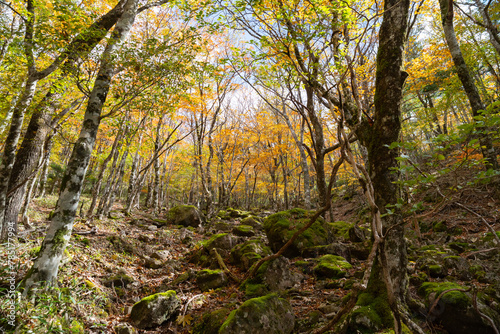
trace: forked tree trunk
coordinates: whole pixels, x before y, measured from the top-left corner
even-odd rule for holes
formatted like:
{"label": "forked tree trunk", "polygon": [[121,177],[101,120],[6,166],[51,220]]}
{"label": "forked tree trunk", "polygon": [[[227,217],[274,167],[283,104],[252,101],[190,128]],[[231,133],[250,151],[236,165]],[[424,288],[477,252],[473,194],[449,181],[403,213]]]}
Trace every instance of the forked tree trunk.
{"label": "forked tree trunk", "polygon": [[125,39],[133,24],[136,15],[138,0],[128,0],[126,4],[122,15],[116,24],[115,28],[101,58],[101,65],[90,96],[85,114],[83,125],[78,139],[75,145],[62,181],[60,195],[48,230],[40,249],[39,254],[32,267],[28,272],[23,282],[26,294],[36,284],[40,282],[53,283],[57,277],[59,266],[66,247],[71,236],[74,220],[78,206],[84,179],[99,127],[101,113],[110,87],[115,65],[112,61],[114,55],[121,41]]}
{"label": "forked tree trunk", "polygon": [[[399,196],[398,187],[395,183],[399,176],[393,170],[398,167],[397,157],[400,153],[395,150],[387,148],[390,144],[399,140],[401,125],[401,115],[402,87],[407,75],[402,69],[407,30],[409,0],[386,0],[384,6],[383,22],[380,29],[378,51],[374,102],[375,106],[374,124],[371,128],[370,138],[367,142],[369,174],[373,185],[375,203],[382,216],[387,212],[387,205],[395,205]],[[400,214],[396,213],[382,217],[382,225],[385,237],[373,267],[365,293],[373,295],[373,300],[385,301],[392,310],[397,309],[399,305],[404,305],[407,292],[407,257],[402,218]],[[395,333],[401,333],[400,321],[395,321]],[[390,319],[392,313],[378,315],[383,319]],[[383,323],[388,327],[392,327],[393,323]],[[393,290],[388,292],[387,286]]]}

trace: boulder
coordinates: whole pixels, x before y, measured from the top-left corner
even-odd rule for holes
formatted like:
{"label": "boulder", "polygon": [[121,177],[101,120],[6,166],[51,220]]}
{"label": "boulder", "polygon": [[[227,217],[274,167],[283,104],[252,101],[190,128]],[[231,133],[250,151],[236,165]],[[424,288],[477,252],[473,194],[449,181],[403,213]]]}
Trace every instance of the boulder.
{"label": "boulder", "polygon": [[136,327],[140,329],[146,329],[156,327],[168,320],[173,320],[181,308],[181,304],[180,300],[177,296],[175,291],[169,289],[169,291],[152,295],[144,298],[140,301],[133,305],[130,315],[130,322]]}
{"label": "boulder", "polygon": [[225,286],[228,282],[227,276],[225,274],[222,270],[215,270],[205,269],[198,272],[196,276],[196,282],[199,288],[203,291],[208,291],[212,289],[216,289],[220,287]]}
{"label": "boulder", "polygon": [[237,225],[232,229],[232,233],[238,236],[249,237],[254,236],[255,234],[255,232],[252,226],[246,225]]}
{"label": "boulder", "polygon": [[129,276],[125,270],[121,269],[122,270],[119,270],[117,274],[111,276],[104,280],[103,285],[107,287],[128,287],[126,286],[136,281],[130,276]]}
{"label": "boulder", "polygon": [[114,327],[114,330],[116,334],[137,334],[137,330],[133,327],[127,323],[120,323]]}
{"label": "boulder", "polygon": [[251,213],[247,211],[239,210],[231,208],[228,208],[226,211],[230,218],[245,218],[250,216],[251,214]]}
{"label": "boulder", "polygon": [[189,259],[190,262],[201,265],[203,267],[210,267],[214,269],[218,267],[217,261],[214,261],[212,253],[215,248],[219,254],[224,258],[229,256],[232,248],[237,244],[238,244],[239,238],[231,234],[227,233],[219,233],[221,234],[216,234],[210,237],[210,239],[203,241],[197,244],[194,251],[191,252]]}
{"label": "boulder", "polygon": [[217,334],[224,321],[230,312],[230,310],[226,308],[222,308],[214,311],[205,313],[202,317],[200,321],[196,323],[193,327],[192,334]]}
{"label": "boulder", "polygon": [[[296,208],[291,210],[279,212],[266,218],[264,222],[264,229],[269,241],[271,249],[276,252],[302,227],[309,222],[309,219],[314,212]],[[314,222],[310,228],[303,232],[285,252],[284,255],[290,258],[300,256],[303,250],[312,247],[328,244],[328,234],[325,228],[323,219],[320,218]]]}
{"label": "boulder", "polygon": [[319,258],[318,263],[313,269],[314,274],[319,278],[325,278],[338,279],[347,276],[347,270],[352,268],[352,265],[348,262],[342,257],[329,254],[323,256]]}
{"label": "boulder", "polygon": [[265,246],[261,239],[250,239],[241,244],[236,245],[231,251],[230,256],[230,262],[235,265],[246,271],[256,262],[263,257],[267,256],[272,254],[269,247]]}
{"label": "boulder", "polygon": [[203,223],[202,213],[194,206],[190,205],[180,205],[174,207],[167,212],[167,220],[166,220],[169,224],[186,226],[196,227]]}
{"label": "boulder", "polygon": [[251,226],[255,229],[257,230],[261,230],[262,228],[262,223],[259,221],[262,219],[254,216],[248,216],[250,217],[245,218],[240,221],[241,224]]}
{"label": "boulder", "polygon": [[263,297],[250,299],[245,302],[237,309],[231,312],[219,330],[218,334],[251,334],[274,333],[287,334],[291,333],[294,327],[295,318],[292,307],[288,301],[282,298],[278,298],[276,294],[271,294]]}
{"label": "boulder", "polygon": [[260,296],[267,294],[270,292],[276,292],[290,288],[299,283],[304,276],[291,270],[290,262],[286,257],[281,256],[273,260],[267,261],[260,266],[254,278],[248,280],[244,282],[243,287],[245,290],[246,295],[251,297]]}
{"label": "boulder", "polygon": [[[472,299],[469,293],[461,291],[467,289],[455,283],[449,282],[435,283],[437,282],[427,282],[422,284],[418,291],[419,295],[423,297],[427,308],[431,307],[439,296],[445,291],[453,289],[459,289],[459,291],[455,290],[447,292],[441,297],[427,319],[441,325],[447,332],[457,334],[479,333],[486,334],[495,333],[494,329],[480,316],[473,306]],[[478,299],[478,309],[485,309],[485,306]],[[496,314],[496,321],[500,321],[498,313]]]}

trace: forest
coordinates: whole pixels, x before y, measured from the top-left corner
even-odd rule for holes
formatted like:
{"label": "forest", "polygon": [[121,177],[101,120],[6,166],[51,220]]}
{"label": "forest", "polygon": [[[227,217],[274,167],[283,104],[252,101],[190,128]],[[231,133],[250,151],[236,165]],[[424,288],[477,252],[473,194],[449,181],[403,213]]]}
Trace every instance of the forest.
{"label": "forest", "polygon": [[27,0],[0,0],[0,319],[0,333],[175,333],[192,334],[331,333],[500,334],[500,2],[491,0]]}

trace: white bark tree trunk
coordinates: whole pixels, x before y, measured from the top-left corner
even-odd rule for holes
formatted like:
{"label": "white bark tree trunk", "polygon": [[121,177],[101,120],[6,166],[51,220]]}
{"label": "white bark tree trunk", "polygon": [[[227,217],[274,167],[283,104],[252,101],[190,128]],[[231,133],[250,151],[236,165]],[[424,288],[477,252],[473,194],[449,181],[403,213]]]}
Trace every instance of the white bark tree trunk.
{"label": "white bark tree trunk", "polygon": [[100,68],[89,99],[82,128],[78,139],[74,147],[69,163],[62,181],[60,194],[51,223],[41,247],[38,257],[24,279],[23,284],[26,294],[34,285],[44,282],[49,284],[54,282],[57,277],[59,266],[66,247],[71,236],[75,214],[77,210],[84,179],[99,127],[101,113],[110,87],[115,65],[112,61],[113,57],[120,44],[127,36],[134,22],[137,11],[138,0],[128,0],[126,4],[122,15],[116,24],[115,28],[103,54]]}

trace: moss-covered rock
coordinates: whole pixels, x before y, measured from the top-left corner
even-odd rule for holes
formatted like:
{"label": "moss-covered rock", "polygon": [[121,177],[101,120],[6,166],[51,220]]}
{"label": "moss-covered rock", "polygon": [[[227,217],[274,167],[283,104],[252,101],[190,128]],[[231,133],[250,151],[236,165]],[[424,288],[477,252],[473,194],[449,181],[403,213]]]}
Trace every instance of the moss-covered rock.
{"label": "moss-covered rock", "polygon": [[212,289],[216,289],[220,287],[225,286],[228,282],[227,276],[225,274],[222,270],[215,270],[205,269],[198,272],[196,278],[196,282],[199,288],[203,291],[208,291]]}
{"label": "moss-covered rock", "polygon": [[250,237],[255,235],[255,232],[252,226],[246,225],[236,225],[232,230],[233,234],[234,234],[238,236]]}
{"label": "moss-covered rock", "polygon": [[241,287],[245,290],[245,294],[250,297],[261,296],[270,292],[274,292],[284,290],[292,287],[302,279],[302,275],[291,270],[290,261],[286,258],[281,256],[276,259],[266,262],[260,266],[254,278],[248,280],[243,283]]}
{"label": "moss-covered rock", "polygon": [[189,205],[180,205],[172,208],[168,211],[166,215],[167,219],[166,218],[166,223],[177,225],[196,227],[203,223],[203,218],[202,214],[195,206]]}
{"label": "moss-covered rock", "polygon": [[[312,216],[313,212],[308,211],[296,208],[291,210],[279,212],[266,218],[263,226],[270,243],[271,248],[275,253],[302,227],[309,222],[309,218]],[[291,246],[287,250],[284,255],[290,258],[301,255],[303,250],[311,247],[328,244],[328,234],[325,228],[323,219],[320,218],[314,222],[312,226],[299,236]]]}
{"label": "moss-covered rock", "polygon": [[263,297],[251,299],[246,301],[237,309],[231,312],[219,330],[218,334],[255,334],[259,333],[276,334],[287,334],[291,333],[294,327],[295,318],[292,307],[287,300],[280,298],[275,294],[271,294]]}
{"label": "moss-covered rock", "polygon": [[143,329],[152,328],[160,325],[165,321],[174,319],[181,307],[180,299],[177,296],[175,291],[171,290],[169,291],[155,294],[144,298],[140,301],[133,305],[130,315],[131,322],[136,328]]}
{"label": "moss-covered rock", "polygon": [[130,284],[134,282],[135,280],[130,276],[122,269],[116,274],[109,277],[103,281],[103,285],[109,287],[113,286],[116,287],[125,287]]}
{"label": "moss-covered rock", "polygon": [[473,306],[471,296],[466,292],[454,290],[446,292],[448,290],[454,289],[465,290],[464,287],[452,282],[425,282],[418,290],[419,295],[423,297],[427,307],[430,308],[441,294],[444,293],[439,300],[430,315],[430,321],[441,324],[442,327],[450,333],[462,334],[475,333],[493,334],[494,332],[490,325],[484,322]]}
{"label": "moss-covered rock", "polygon": [[260,217],[250,216],[245,218],[240,221],[241,224],[251,226],[255,229],[258,230],[262,229],[263,226],[262,225]]}
{"label": "moss-covered rock", "polygon": [[252,215],[251,214],[251,213],[247,211],[239,210],[231,208],[229,208],[226,210],[229,217],[234,218],[246,218]]}
{"label": "moss-covered rock", "polygon": [[234,246],[238,244],[239,238],[231,234],[227,233],[222,233],[213,235],[207,240],[201,242],[196,245],[194,250],[189,254],[189,261],[192,263],[198,264],[204,267],[208,267],[215,268],[218,266],[216,261],[214,261],[213,253],[211,253],[213,249],[216,249],[219,254],[224,258],[229,256],[231,250]]}
{"label": "moss-covered rock", "polygon": [[224,321],[231,311],[227,308],[224,308],[203,314],[201,320],[194,325],[192,333],[195,334],[217,334]]}
{"label": "moss-covered rock", "polygon": [[336,279],[341,278],[346,276],[347,270],[352,268],[352,265],[348,262],[342,257],[329,254],[321,257],[318,261],[318,263],[313,269],[314,274],[319,278],[331,278]]}
{"label": "moss-covered rock", "polygon": [[137,330],[131,326],[127,323],[120,323],[114,327],[114,330],[116,334],[137,334]]}
{"label": "moss-covered rock", "polygon": [[263,257],[267,256],[272,254],[270,248],[264,245],[263,241],[260,239],[250,239],[241,244],[236,245],[231,251],[230,262],[235,265],[245,270],[247,270],[256,262]]}

